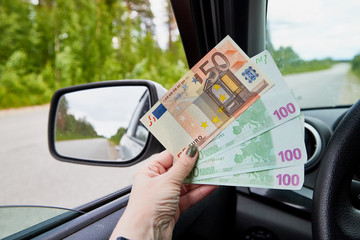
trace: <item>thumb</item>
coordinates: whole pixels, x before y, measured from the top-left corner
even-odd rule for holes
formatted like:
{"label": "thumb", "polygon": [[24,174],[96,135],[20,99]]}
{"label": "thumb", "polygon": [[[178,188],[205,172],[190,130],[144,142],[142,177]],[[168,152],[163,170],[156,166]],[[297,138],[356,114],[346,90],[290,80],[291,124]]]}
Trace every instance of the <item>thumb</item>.
{"label": "thumb", "polygon": [[187,149],[186,154],[181,154],[181,158],[177,159],[170,170],[169,169],[169,173],[174,181],[180,185],[183,181],[189,174],[194,166],[198,158],[199,154],[197,146],[193,145],[192,145]]}

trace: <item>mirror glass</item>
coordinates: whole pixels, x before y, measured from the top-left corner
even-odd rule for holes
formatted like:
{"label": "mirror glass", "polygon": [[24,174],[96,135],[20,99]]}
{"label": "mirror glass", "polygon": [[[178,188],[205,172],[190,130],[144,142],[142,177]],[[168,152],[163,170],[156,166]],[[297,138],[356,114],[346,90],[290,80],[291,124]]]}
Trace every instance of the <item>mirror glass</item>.
{"label": "mirror glass", "polygon": [[56,114],[55,131],[55,148],[57,153],[62,156],[86,160],[119,161],[124,161],[132,159],[138,155],[144,148],[149,134],[147,130],[139,120],[150,108],[150,99],[148,89],[144,86],[116,86],[114,87],[107,87],[84,90],[64,94],[59,100]]}

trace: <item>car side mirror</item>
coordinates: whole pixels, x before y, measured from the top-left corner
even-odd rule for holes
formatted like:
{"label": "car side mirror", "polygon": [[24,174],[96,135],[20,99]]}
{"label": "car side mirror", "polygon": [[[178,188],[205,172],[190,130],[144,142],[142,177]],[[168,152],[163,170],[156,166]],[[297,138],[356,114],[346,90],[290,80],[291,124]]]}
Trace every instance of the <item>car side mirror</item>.
{"label": "car side mirror", "polygon": [[51,103],[48,127],[48,139],[50,152],[58,160],[76,163],[107,166],[117,166],[124,167],[132,165],[152,155],[161,151],[163,147],[141,123],[140,118],[144,115],[166,90],[158,84],[151,81],[143,80],[123,80],[119,81],[108,81],[81,85],[60,89],[54,93]]}

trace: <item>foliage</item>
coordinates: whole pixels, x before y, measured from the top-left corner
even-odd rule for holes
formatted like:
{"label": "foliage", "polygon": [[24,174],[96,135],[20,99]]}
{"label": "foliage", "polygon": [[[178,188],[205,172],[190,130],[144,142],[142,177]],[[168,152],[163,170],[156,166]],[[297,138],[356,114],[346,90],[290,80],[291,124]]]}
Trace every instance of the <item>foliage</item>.
{"label": "foliage", "polygon": [[277,51],[271,46],[269,49],[269,51],[273,57],[279,69],[283,75],[306,72],[322,70],[329,68],[336,62],[329,58],[319,60],[315,59],[308,61],[302,60],[296,52],[290,47],[280,47]]}
{"label": "foliage", "polygon": [[354,74],[355,72],[355,74],[360,80],[360,54],[359,54],[355,56],[351,62],[351,69]]}
{"label": "foliage", "polygon": [[55,140],[59,141],[62,140],[85,139],[102,137],[97,134],[97,133],[92,125],[84,118],[76,119],[74,115],[68,113],[68,104],[65,97],[62,97],[59,103],[58,112],[56,121]]}
{"label": "foliage", "polygon": [[66,122],[65,129],[56,129],[55,134],[55,140],[58,141],[65,140],[86,139],[98,138],[103,137],[98,135],[94,129],[94,127],[84,118],[76,119],[73,114],[68,114]]}
{"label": "foliage", "polygon": [[119,79],[150,79],[158,82],[166,87],[172,86],[187,70],[186,59],[180,40],[173,41],[165,51],[159,47],[154,39],[153,13],[151,11],[149,1],[131,0],[79,0],[75,1],[61,0],[39,0],[37,5],[28,0],[2,0],[0,4],[0,28],[2,35],[0,39],[0,108],[17,107],[27,105],[41,104],[49,102],[52,94],[56,89],[72,85],[99,81]]}
{"label": "foliage", "polygon": [[120,141],[122,137],[125,133],[127,129],[122,127],[120,127],[116,133],[112,136],[111,136],[109,140],[113,142],[115,145],[119,145]]}

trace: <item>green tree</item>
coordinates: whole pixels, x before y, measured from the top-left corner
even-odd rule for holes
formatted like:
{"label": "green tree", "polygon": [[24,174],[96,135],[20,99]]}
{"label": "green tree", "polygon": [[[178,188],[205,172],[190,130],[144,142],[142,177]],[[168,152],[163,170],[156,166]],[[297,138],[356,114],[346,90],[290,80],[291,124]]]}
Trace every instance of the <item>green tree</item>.
{"label": "green tree", "polygon": [[126,132],[127,129],[122,127],[121,126],[113,136],[111,136],[109,140],[113,142],[115,145],[119,145],[121,139]]}
{"label": "green tree", "polygon": [[0,65],[5,65],[9,57],[16,51],[21,51],[27,53],[32,47],[32,42],[27,38],[31,37],[32,25],[30,11],[31,4],[27,1],[19,0],[2,0],[0,6],[0,30],[1,34],[0,43]]}
{"label": "green tree", "polygon": [[169,49],[162,50],[154,40],[154,33],[153,14],[150,8],[150,0],[79,0],[75,1],[59,0],[39,0],[37,5],[28,0],[3,0],[0,4],[0,29],[2,33],[0,40],[0,108],[15,107],[38,104],[49,102],[53,91],[62,87],[89,82],[128,78],[132,79],[141,78],[151,79],[169,87],[174,83],[187,71],[186,60],[180,39],[169,43]]}
{"label": "green tree", "polygon": [[84,139],[89,138],[94,138],[101,137],[97,133],[95,129],[92,124],[87,121],[86,117],[76,119],[74,115],[68,113],[68,103],[65,97],[62,97],[59,102],[56,118],[56,130],[55,139],[59,141],[60,140]]}
{"label": "green tree", "polygon": [[360,54],[359,54],[355,56],[354,56],[353,60],[351,62],[351,69],[358,77],[360,80]]}
{"label": "green tree", "polygon": [[144,26],[145,27],[145,31],[148,32],[154,33],[154,29],[155,27],[153,21],[154,16],[151,10],[150,5],[150,1],[148,0],[124,0],[126,1],[126,5],[128,9],[129,13],[135,12],[139,15],[139,19]]}

